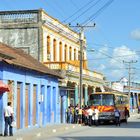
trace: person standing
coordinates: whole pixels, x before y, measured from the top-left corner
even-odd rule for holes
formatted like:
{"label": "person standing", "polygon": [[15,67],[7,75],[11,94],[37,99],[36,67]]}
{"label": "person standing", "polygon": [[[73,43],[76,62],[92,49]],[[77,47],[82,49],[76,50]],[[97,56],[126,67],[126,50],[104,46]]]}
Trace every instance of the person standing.
{"label": "person standing", "polygon": [[93,110],[89,107],[91,106],[89,106],[87,111],[89,120],[89,126],[93,125],[92,124],[92,120]]}
{"label": "person standing", "polygon": [[95,125],[98,126],[99,113],[99,111],[95,105],[94,110],[94,120],[95,118],[94,122],[95,120]]}
{"label": "person standing", "polygon": [[4,136],[8,136],[8,126],[9,128],[9,136],[13,136],[13,129],[11,125],[13,120],[13,110],[11,106],[11,102],[8,102],[7,105],[4,110],[4,115],[5,125]]}
{"label": "person standing", "polygon": [[127,125],[127,120],[130,116],[129,111],[126,106],[124,111],[125,119]]}
{"label": "person standing", "polygon": [[120,112],[116,107],[114,112],[115,118],[115,122],[116,126],[119,125],[120,127]]}
{"label": "person standing", "polygon": [[78,111],[78,124],[82,124],[82,108],[80,107]]}

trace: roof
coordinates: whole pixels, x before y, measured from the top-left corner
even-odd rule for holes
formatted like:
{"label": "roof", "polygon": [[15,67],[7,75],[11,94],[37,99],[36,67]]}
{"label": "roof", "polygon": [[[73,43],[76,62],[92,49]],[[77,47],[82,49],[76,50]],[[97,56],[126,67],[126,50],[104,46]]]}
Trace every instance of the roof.
{"label": "roof", "polygon": [[2,61],[11,65],[19,66],[25,68],[32,70],[34,70],[41,73],[50,75],[55,76],[59,78],[63,78],[62,77],[59,72],[58,72],[54,70],[52,70],[47,67],[31,56],[23,51],[24,50],[14,48],[0,42],[0,61]]}

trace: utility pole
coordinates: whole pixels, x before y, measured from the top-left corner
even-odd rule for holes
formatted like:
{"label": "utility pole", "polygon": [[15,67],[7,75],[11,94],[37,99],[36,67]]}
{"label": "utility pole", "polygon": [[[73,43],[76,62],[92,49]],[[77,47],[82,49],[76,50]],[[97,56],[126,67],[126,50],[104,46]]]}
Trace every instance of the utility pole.
{"label": "utility pole", "polygon": [[132,75],[131,71],[133,68],[132,69],[131,64],[138,62],[136,61],[130,60],[132,61],[130,61],[126,62],[128,61],[124,61],[122,62],[128,64],[128,69],[127,67],[128,71],[128,94],[129,104],[130,106],[130,101],[131,91],[130,93],[131,89],[131,73]]}
{"label": "utility pole", "polygon": [[71,27],[75,27],[80,29],[79,36],[80,50],[80,61],[79,59],[80,63],[80,67],[79,65],[80,69],[80,73],[79,82],[79,86],[80,100],[80,109],[82,107],[82,103],[83,93],[82,78],[82,75],[83,71],[82,73],[83,67],[83,47],[84,33],[84,28],[88,28],[95,27],[95,23],[94,22],[93,26],[86,26],[77,24],[76,26],[71,26],[71,24],[68,25]]}

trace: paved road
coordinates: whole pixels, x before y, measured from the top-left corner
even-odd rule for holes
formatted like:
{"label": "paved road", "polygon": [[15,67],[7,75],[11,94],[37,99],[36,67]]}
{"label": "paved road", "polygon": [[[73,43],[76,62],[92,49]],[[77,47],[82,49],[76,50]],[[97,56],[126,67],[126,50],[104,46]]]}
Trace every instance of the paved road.
{"label": "paved road", "polygon": [[40,136],[40,140],[44,140],[48,139],[53,140],[140,140],[140,117],[139,119],[129,120],[128,124],[122,123],[120,127],[118,125],[117,127],[113,125],[101,125],[97,127],[94,126],[92,127],[83,126],[79,128],[72,132],[67,133],[62,135],[46,138],[48,137],[41,138]]}
{"label": "paved road", "polygon": [[30,130],[30,129],[26,131],[19,131],[12,137],[0,137],[0,140],[140,140],[140,116],[138,113],[138,115],[131,117],[130,118],[128,124],[122,123],[120,127],[112,124],[106,125],[101,125],[97,127],[93,126],[91,127],[85,126],[81,126],[74,124],[68,124],[50,125],[51,126],[48,125],[45,127],[38,128]]}

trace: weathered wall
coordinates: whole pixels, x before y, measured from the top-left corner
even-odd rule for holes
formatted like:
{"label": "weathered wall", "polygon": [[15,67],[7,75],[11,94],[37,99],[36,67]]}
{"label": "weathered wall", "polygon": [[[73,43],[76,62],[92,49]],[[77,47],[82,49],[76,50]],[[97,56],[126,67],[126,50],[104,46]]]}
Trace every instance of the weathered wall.
{"label": "weathered wall", "polygon": [[19,29],[0,29],[0,42],[2,42],[9,45],[13,47],[20,48],[21,48],[26,52],[31,55],[35,58],[38,59],[39,55],[38,57],[38,28],[21,28]]}

